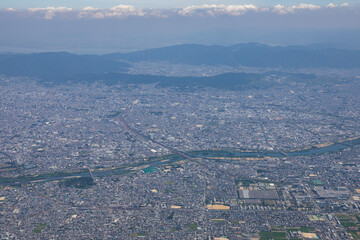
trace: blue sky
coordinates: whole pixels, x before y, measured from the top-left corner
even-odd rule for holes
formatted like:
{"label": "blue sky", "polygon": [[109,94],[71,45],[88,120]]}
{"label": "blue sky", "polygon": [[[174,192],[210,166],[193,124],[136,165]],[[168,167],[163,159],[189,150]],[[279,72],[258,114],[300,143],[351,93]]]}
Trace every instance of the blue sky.
{"label": "blue sky", "polygon": [[267,7],[279,4],[287,6],[305,3],[324,6],[330,3],[339,4],[348,3],[352,5],[360,4],[360,0],[335,0],[331,1],[327,0],[315,0],[311,1],[299,0],[253,0],[249,1],[241,0],[196,0],[198,1],[190,0],[124,0],[120,1],[116,0],[0,0],[0,8],[3,9],[11,8],[20,9],[35,8],[52,6],[55,7],[64,6],[75,9],[80,9],[89,6],[100,8],[109,8],[120,4],[127,5],[131,5],[137,8],[180,8],[193,5],[214,4],[234,5],[251,4],[258,6]]}

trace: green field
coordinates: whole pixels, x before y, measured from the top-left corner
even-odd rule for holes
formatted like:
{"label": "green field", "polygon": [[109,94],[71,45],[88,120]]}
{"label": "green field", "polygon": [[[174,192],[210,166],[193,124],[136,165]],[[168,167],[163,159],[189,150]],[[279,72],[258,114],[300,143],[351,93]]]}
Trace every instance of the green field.
{"label": "green field", "polygon": [[39,233],[43,230],[45,229],[46,225],[47,224],[38,224],[38,225],[34,230],[33,229],[34,233]]}
{"label": "green field", "polygon": [[260,239],[261,240],[272,240],[270,239],[279,240],[287,240],[286,233],[287,232],[279,231],[262,231],[259,233]]}
{"label": "green field", "polygon": [[196,231],[198,226],[196,223],[192,223],[194,224],[190,224],[189,227],[189,231]]}

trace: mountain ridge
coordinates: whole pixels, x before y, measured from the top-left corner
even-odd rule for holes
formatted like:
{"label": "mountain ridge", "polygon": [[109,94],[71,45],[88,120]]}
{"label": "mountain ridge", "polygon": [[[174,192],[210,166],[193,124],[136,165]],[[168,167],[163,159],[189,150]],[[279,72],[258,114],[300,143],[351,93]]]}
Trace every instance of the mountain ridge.
{"label": "mountain ridge", "polygon": [[229,46],[211,45],[188,44],[171,46],[144,50],[127,53],[115,53],[103,55],[106,59],[119,60],[131,62],[150,61],[168,61],[174,63],[178,63],[194,65],[220,65],[237,66],[239,65],[253,67],[270,67],[277,68],[277,67],[292,68],[360,68],[360,51],[335,48],[320,44],[314,45],[271,46],[257,43],[249,43],[245,44],[238,44]]}

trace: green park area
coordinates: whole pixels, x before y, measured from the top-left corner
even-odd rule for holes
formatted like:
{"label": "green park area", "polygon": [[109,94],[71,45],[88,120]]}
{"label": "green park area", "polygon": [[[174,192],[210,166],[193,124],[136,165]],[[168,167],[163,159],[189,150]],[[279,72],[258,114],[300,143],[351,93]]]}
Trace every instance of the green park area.
{"label": "green park area", "polygon": [[294,234],[290,234],[290,232],[312,233],[315,233],[315,229],[312,227],[307,226],[297,227],[291,227],[277,226],[273,226],[270,231],[263,231],[259,232],[260,240],[295,240],[302,239],[301,237],[297,238],[290,237],[290,236],[294,236]]}
{"label": "green park area", "polygon": [[45,229],[46,225],[47,224],[38,224],[36,228],[34,229],[34,233],[39,233],[43,230]]}

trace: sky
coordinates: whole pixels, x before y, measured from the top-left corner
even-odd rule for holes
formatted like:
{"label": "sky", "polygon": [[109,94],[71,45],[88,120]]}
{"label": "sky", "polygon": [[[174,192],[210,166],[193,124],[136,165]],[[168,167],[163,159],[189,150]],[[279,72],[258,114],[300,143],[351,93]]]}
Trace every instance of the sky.
{"label": "sky", "polygon": [[99,1],[79,0],[75,1],[63,0],[0,0],[0,52],[30,52],[63,51],[79,53],[94,53],[98,54],[114,52],[126,52],[149,48],[189,43],[213,45],[227,45],[250,42],[255,42],[273,45],[288,45],[324,43],[351,49],[360,49],[360,0],[355,1],[349,0],[344,1],[340,0],[327,1],[323,0],[304,1],[290,0],[282,1],[258,0],[248,1],[234,0],[220,1],[212,0],[184,1],[172,0],[135,0],[129,1],[103,0]]}
{"label": "sky", "polygon": [[[49,7],[49,6],[56,7],[65,6],[74,9],[81,9],[89,6],[97,8],[109,8],[118,5],[131,5],[137,8],[181,8],[194,5],[214,4],[235,5],[253,4],[257,6],[268,7],[279,4],[287,6],[297,5],[305,2],[301,0],[254,0],[250,1],[238,0],[167,0],[124,0],[120,1],[116,0],[45,0],[0,0],[0,8],[5,9],[9,8],[22,9],[32,8]],[[335,0],[331,1],[327,0],[312,0],[305,3],[317,4],[315,5],[325,6],[330,3],[339,4],[347,3],[352,4],[358,4],[360,0],[345,0],[347,1]]]}

